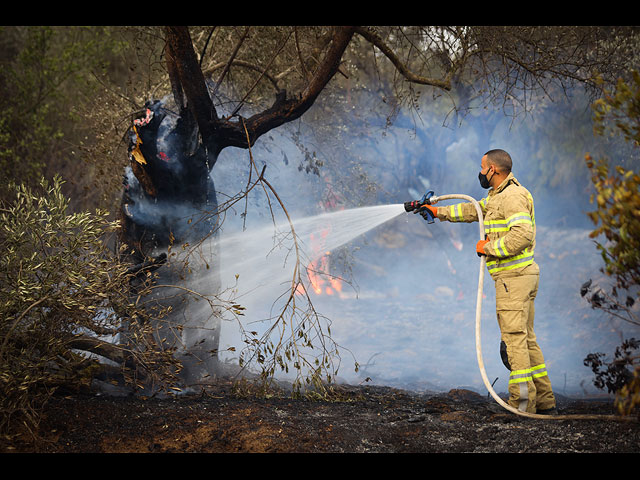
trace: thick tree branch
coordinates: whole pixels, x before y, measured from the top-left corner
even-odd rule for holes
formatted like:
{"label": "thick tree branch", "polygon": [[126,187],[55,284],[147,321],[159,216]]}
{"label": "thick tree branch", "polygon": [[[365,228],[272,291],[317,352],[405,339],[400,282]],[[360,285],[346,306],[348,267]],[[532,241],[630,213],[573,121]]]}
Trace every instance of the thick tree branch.
{"label": "thick tree branch", "polygon": [[335,32],[332,42],[326,54],[317,67],[307,86],[298,98],[287,99],[284,91],[279,92],[273,105],[268,109],[245,120],[243,126],[242,122],[224,121],[219,122],[217,126],[221,148],[232,146],[246,148],[254,144],[259,137],[272,129],[299,118],[311,107],[319,95],[338,70],[342,57],[354,34],[355,27],[338,27]]}
{"label": "thick tree branch", "polygon": [[[120,347],[118,345],[85,335],[77,335],[69,340],[69,347],[72,349],[76,349],[89,352],[100,355],[117,363],[126,363],[126,356],[124,350]],[[129,363],[129,366],[133,366],[133,363]]]}
{"label": "thick tree branch", "polygon": [[[217,118],[216,111],[208,92],[204,77],[194,50],[187,26],[167,26],[166,31],[168,47],[180,85],[187,99],[187,104],[195,118],[205,143],[211,140]],[[172,85],[175,92],[178,86]]]}
{"label": "thick tree branch", "polygon": [[177,106],[182,113],[184,106],[184,98],[179,73],[177,67],[177,61],[173,52],[172,45],[167,42],[166,55],[166,61],[168,73],[172,89],[173,96]]}
{"label": "thick tree branch", "polygon": [[[343,54],[353,36],[354,27],[342,27],[336,28],[333,40],[323,60],[317,67],[306,88],[298,98],[287,99],[285,91],[280,91],[276,96],[274,104],[266,110],[251,117],[244,122],[224,120],[219,119],[207,89],[204,77],[196,56],[187,26],[166,26],[168,49],[168,59],[173,91],[177,92],[181,88],[187,98],[187,103],[197,122],[205,144],[214,145],[217,153],[227,146],[246,148],[254,144],[259,137],[270,130],[300,117],[311,107],[324,88],[337,72]],[[245,131],[245,126],[248,133],[249,143]],[[179,86],[173,82],[180,82]]]}

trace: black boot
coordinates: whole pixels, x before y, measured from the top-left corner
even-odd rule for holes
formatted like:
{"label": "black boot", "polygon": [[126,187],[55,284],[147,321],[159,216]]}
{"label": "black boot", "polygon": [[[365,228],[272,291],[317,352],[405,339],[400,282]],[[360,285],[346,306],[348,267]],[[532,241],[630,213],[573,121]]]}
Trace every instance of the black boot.
{"label": "black boot", "polygon": [[536,410],[536,413],[542,415],[558,415],[558,412],[556,407],[551,407],[553,408],[545,409],[540,409]]}

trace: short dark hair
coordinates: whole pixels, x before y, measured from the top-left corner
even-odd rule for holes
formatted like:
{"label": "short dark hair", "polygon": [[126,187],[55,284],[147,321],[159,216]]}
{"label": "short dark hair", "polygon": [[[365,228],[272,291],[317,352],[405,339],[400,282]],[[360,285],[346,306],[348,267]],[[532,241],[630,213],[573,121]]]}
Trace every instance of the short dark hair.
{"label": "short dark hair", "polygon": [[493,149],[485,153],[490,164],[492,164],[499,168],[503,173],[510,173],[512,168],[512,160],[510,155],[505,151],[501,149]]}

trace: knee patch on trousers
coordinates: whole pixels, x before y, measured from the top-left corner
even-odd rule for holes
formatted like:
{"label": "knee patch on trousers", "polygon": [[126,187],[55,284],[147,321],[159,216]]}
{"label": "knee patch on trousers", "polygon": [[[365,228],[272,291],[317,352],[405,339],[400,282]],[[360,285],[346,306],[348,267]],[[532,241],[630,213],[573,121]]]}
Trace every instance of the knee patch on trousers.
{"label": "knee patch on trousers", "polygon": [[503,363],[508,370],[512,370],[511,369],[508,358],[506,343],[503,341],[501,341],[499,349],[500,353],[500,356]]}

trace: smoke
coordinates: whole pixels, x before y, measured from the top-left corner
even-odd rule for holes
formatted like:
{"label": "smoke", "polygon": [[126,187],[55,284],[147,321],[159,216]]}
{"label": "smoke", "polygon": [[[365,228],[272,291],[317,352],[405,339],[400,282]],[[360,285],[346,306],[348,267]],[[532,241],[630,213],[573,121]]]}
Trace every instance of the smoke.
{"label": "smoke", "polygon": [[[319,141],[305,124],[285,125],[259,140],[251,151],[259,170],[266,164],[265,175],[285,206],[303,246],[303,265],[346,280],[337,289],[328,284],[318,289],[309,276],[309,292],[316,310],[330,319],[332,336],[345,353],[338,379],[351,383],[367,382],[416,390],[445,390],[462,386],[485,393],[477,364],[475,342],[475,311],[479,262],[474,249],[478,234],[477,224],[426,223],[420,216],[398,210],[403,202],[419,198],[428,188],[437,194],[463,193],[479,199],[487,194],[476,181],[481,155],[490,148],[504,148],[514,157],[514,175],[533,193],[536,206],[537,243],[536,260],[542,272],[536,306],[536,332],[555,391],[565,395],[593,392],[591,371],[582,363],[588,352],[612,352],[629,333],[628,327],[591,308],[580,295],[580,285],[590,278],[605,285],[606,279],[599,271],[603,262],[589,234],[593,228],[585,213],[589,208],[589,176],[583,161],[585,152],[598,152],[598,139],[575,133],[576,114],[587,124],[586,105],[575,101],[569,114],[557,108],[515,123],[496,112],[464,117],[458,126],[442,125],[442,115],[425,107],[417,124],[400,114],[389,127],[384,116],[373,113],[364,121],[354,116],[341,130],[345,135]],[[270,192],[254,188],[245,200],[225,211],[215,248],[208,242],[203,251],[220,252],[220,271],[212,272],[206,259],[188,286],[207,293],[221,281],[223,295],[245,307],[242,318],[224,318],[220,332],[221,361],[236,362],[242,343],[238,320],[244,327],[264,331],[291,279],[293,261],[288,220]],[[493,281],[485,275],[482,317],[482,346],[487,374],[498,392],[507,390],[508,372],[500,361]],[[211,173],[219,204],[246,188],[251,166],[247,150],[227,148],[220,155]],[[195,213],[179,205],[139,204],[131,207],[150,209],[135,213],[139,219],[173,211],[173,217],[193,217]],[[191,314],[211,315],[203,301]],[[163,142],[171,128],[169,123],[160,129]],[[361,364],[355,373],[350,356]],[[172,152],[169,143],[158,150]],[[318,245],[318,237],[329,244]]]}
{"label": "smoke", "polygon": [[[580,285],[590,277],[604,286],[607,278],[599,272],[603,262],[589,235],[593,228],[585,213],[590,209],[588,173],[583,160],[585,153],[599,150],[597,138],[576,136],[572,145],[561,144],[551,132],[561,130],[563,137],[572,136],[576,109],[589,110],[573,105],[573,112],[551,111],[549,117],[514,122],[492,114],[464,118],[458,126],[442,126],[440,116],[422,111],[422,124],[413,124],[402,115],[382,133],[374,128],[352,140],[357,163],[380,188],[370,202],[381,205],[396,204],[421,196],[428,188],[437,194],[464,193],[479,199],[487,194],[476,182],[481,155],[490,148],[505,148],[514,158],[514,175],[533,193],[536,203],[537,244],[536,259],[542,271],[536,306],[536,331],[555,390],[566,395],[598,392],[592,385],[592,373],[582,360],[590,352],[612,352],[622,339],[630,334],[628,327],[591,308],[580,295]],[[417,215],[403,213],[374,228],[363,232],[330,254],[332,271],[339,276],[346,272],[332,259],[342,252],[347,260],[350,283],[341,295],[311,294],[316,310],[331,319],[332,338],[361,364],[356,373],[345,360],[339,373],[340,380],[352,383],[366,382],[415,389],[443,390],[462,386],[485,392],[477,365],[475,342],[475,319],[478,261],[474,248],[478,233],[476,224],[427,223]],[[349,206],[349,195],[362,197],[357,177],[352,176],[354,157],[347,153],[327,164],[320,177],[299,168],[305,157],[290,139],[286,126],[259,141],[251,153],[260,165],[267,164],[266,177],[278,192],[294,221]],[[508,374],[500,359],[493,282],[485,276],[482,322],[482,346],[487,373],[498,391],[506,391]],[[221,230],[221,239],[247,237],[262,228],[273,229],[272,210],[281,215],[257,189],[249,197],[247,207],[228,214]],[[246,150],[225,149],[212,172],[219,195],[231,195],[245,186],[248,167]],[[244,298],[248,305],[245,323],[270,317],[275,299],[282,293],[283,283],[273,280]],[[238,345],[239,339],[232,321],[223,324],[220,349]],[[345,201],[342,207],[329,202],[325,185],[339,183],[353,186],[337,192]],[[261,275],[265,270],[258,265],[240,276]],[[376,117],[371,117],[367,124],[376,126]],[[223,262],[235,262],[223,253]],[[548,152],[553,158],[540,157]]]}

